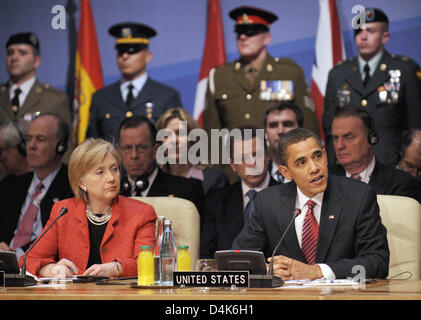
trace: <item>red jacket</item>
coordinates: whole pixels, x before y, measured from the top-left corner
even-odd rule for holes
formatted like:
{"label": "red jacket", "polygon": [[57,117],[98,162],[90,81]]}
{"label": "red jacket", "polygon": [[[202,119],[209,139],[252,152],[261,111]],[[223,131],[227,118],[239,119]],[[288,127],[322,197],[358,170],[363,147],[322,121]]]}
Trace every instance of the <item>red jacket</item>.
{"label": "red jacket", "polygon": [[[102,263],[117,261],[123,266],[121,276],[137,276],[137,259],[141,246],[148,245],[153,249],[155,242],[155,225],[156,215],[153,207],[143,202],[118,195],[112,206],[112,214],[105,231],[100,248],[100,252]],[[26,265],[28,271],[36,276],[40,268],[48,263],[56,263],[55,256],[60,260],[66,258],[74,263],[79,268],[79,274],[83,274],[87,267],[89,256],[90,245],[88,223],[85,211],[86,202],[72,198],[56,202],[51,211],[50,218],[45,227],[46,229],[58,215],[62,207],[68,207],[68,213],[61,217],[51,228],[28,255]],[[19,262],[22,267],[23,256]]]}

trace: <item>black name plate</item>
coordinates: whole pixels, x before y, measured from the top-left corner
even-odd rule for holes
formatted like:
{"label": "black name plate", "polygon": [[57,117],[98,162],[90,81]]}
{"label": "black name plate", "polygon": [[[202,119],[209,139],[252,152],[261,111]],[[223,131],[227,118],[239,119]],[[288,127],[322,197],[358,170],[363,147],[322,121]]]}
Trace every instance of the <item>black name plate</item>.
{"label": "black name plate", "polygon": [[249,271],[208,271],[204,272],[196,271],[182,272],[178,271],[173,273],[173,282],[174,286],[197,287],[230,287],[234,285],[238,287],[249,287]]}

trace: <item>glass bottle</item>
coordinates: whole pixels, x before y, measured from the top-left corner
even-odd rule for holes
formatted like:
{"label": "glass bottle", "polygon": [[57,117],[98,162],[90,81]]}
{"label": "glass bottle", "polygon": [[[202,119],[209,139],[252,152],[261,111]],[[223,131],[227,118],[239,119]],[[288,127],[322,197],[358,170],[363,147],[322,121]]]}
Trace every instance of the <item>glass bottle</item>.
{"label": "glass bottle", "polygon": [[176,253],[177,255],[176,249],[175,238],[172,229],[172,221],[168,219],[165,219],[164,224],[164,229],[162,243],[160,252],[161,266],[161,277],[160,277],[162,285],[173,285],[173,272],[176,271]]}
{"label": "glass bottle", "polygon": [[156,285],[160,285],[161,280],[161,276],[160,253],[163,237],[164,224],[165,216],[158,216],[157,218],[157,222],[156,235],[154,252],[153,256],[154,264],[154,284]]}
{"label": "glass bottle", "polygon": [[177,253],[177,271],[191,271],[191,259],[188,246],[178,246]]}
{"label": "glass bottle", "polygon": [[153,257],[150,246],[141,246],[141,250],[138,257],[138,285],[140,286],[144,286],[153,285],[154,283],[154,264]]}

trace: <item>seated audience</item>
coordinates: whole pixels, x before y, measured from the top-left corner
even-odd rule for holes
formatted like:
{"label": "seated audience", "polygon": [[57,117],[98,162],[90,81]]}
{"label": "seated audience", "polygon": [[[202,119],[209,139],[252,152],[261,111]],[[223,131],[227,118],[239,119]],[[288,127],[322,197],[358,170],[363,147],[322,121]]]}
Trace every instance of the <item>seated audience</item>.
{"label": "seated audience", "polygon": [[132,116],[124,119],[121,123],[118,132],[119,143],[117,149],[121,156],[124,169],[121,179],[121,187],[120,194],[127,196],[170,196],[182,198],[191,201],[196,207],[201,215],[205,205],[205,199],[201,182],[195,179],[189,179],[172,175],[164,172],[156,165],[156,154],[160,145],[156,139],[157,132],[155,127],[151,121],[147,118],[142,116]]}
{"label": "seated audience", "polygon": [[119,195],[120,187],[120,156],[112,144],[100,139],[87,139],[73,151],[69,163],[69,181],[75,197],[57,202],[52,209],[51,216],[46,226],[46,229],[58,215],[64,206],[69,211],[57,221],[27,256],[27,270],[33,274],[45,277],[68,277],[78,273],[87,276],[101,276],[112,277],[137,275],[137,257],[140,251],[140,247],[144,245],[154,246],[155,240],[155,226],[156,214],[152,207],[142,202]]}
{"label": "seated audience", "polygon": [[[229,180],[224,171],[215,168],[207,167],[199,163],[198,165],[192,165],[188,156],[190,148],[196,141],[188,141],[188,136],[192,130],[200,128],[192,116],[185,110],[181,108],[174,108],[166,111],[158,120],[155,127],[158,131],[162,129],[167,129],[172,131],[164,141],[168,146],[168,160],[172,163],[167,163],[160,166],[164,171],[171,174],[188,178],[194,178],[202,181],[204,191],[205,195],[212,191],[225,186],[229,185]],[[196,156],[199,160],[199,155]]]}
{"label": "seated audience", "polygon": [[278,169],[279,165],[275,156],[278,143],[284,134],[295,128],[302,127],[304,121],[303,114],[300,108],[294,104],[289,102],[282,102],[276,106],[271,108],[266,111],[264,121],[266,138],[269,146],[268,151],[270,160],[268,165],[268,169],[273,179],[281,183],[289,182],[280,173]]}
{"label": "seated audience", "polygon": [[363,268],[366,278],[384,278],[388,275],[389,259],[389,251],[385,228],[382,224],[374,190],[371,186],[344,177],[328,175],[327,156],[320,140],[313,132],[302,128],[297,128],[287,133],[280,141],[277,155],[280,160],[280,172],[292,182],[271,187],[258,193],[254,202],[254,209],[248,221],[232,245],[233,249],[246,249],[262,251],[266,257],[270,257],[294,215],[295,207],[302,211],[297,217],[276,252],[273,261],[273,273],[284,280],[325,278],[329,279],[344,278],[356,274],[355,265],[361,273]]}
{"label": "seated audience", "polygon": [[[253,208],[253,204],[254,198],[258,192],[270,186],[278,184],[269,174],[270,173],[266,170],[268,161],[267,146],[263,135],[259,137],[256,133],[256,127],[250,126],[241,126],[241,139],[235,139],[231,135],[230,140],[230,164],[233,170],[238,176],[239,180],[233,184],[220,189],[208,195],[207,200],[206,213],[202,224],[201,237],[201,245],[200,254],[201,258],[214,258],[214,252],[218,250],[230,249],[233,241],[240,231],[247,220]],[[244,132],[249,129],[253,133],[248,136]],[[237,158],[242,160],[238,163],[234,161]],[[252,171],[256,168],[256,172]]]}
{"label": "seated audience", "polygon": [[25,138],[29,123],[29,122],[23,119],[18,120],[14,120],[3,125],[0,129],[0,161],[4,167],[7,175],[18,176],[31,171],[26,160],[26,143]]}
{"label": "seated audience", "polygon": [[397,158],[398,168],[409,173],[419,180],[421,181],[421,129],[412,129],[406,131],[403,133],[397,148]]}
{"label": "seated audience", "polygon": [[69,183],[67,173],[67,166],[62,163],[62,158],[67,149],[69,137],[69,129],[65,121],[55,114],[46,113],[40,115],[31,122],[26,134],[26,157],[28,165],[33,171],[19,176],[13,176],[1,185],[0,194],[2,206],[0,213],[0,250],[14,250],[19,258],[40,233],[48,220],[50,215],[51,209],[56,201],[68,198],[73,196]]}
{"label": "seated audience", "polygon": [[338,165],[329,167],[329,173],[343,175],[360,180],[373,186],[377,194],[395,195],[411,197],[421,202],[421,183],[409,174],[397,169],[394,166],[382,164],[374,155],[373,147],[379,139],[377,135],[373,120],[369,114],[364,110],[348,107],[344,107],[339,109],[334,118],[332,125],[332,138]]}

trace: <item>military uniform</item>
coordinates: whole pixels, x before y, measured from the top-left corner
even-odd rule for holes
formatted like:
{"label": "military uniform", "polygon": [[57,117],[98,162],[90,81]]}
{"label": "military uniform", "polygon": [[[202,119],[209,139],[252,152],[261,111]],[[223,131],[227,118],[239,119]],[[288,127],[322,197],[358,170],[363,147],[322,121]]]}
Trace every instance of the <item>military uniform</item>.
{"label": "military uniform", "polygon": [[[257,77],[250,83],[246,77],[240,61],[233,62],[221,67],[211,70],[209,77],[209,83],[206,96],[206,105],[203,116],[205,130],[226,128],[230,130],[244,124],[252,125],[264,129],[264,115],[266,110],[278,104],[280,100],[294,101],[301,109],[304,115],[304,126],[318,134],[318,126],[314,111],[314,105],[309,93],[303,70],[292,60],[288,58],[274,58],[268,54]],[[273,91],[273,86],[280,88],[277,92]]]}
{"label": "military uniform", "polygon": [[180,107],[181,103],[179,93],[174,89],[148,78],[143,88],[130,106],[129,108],[123,100],[119,82],[110,85],[98,91],[93,95],[90,110],[90,114],[89,123],[87,131],[87,137],[101,137],[109,140],[115,142],[117,137],[117,132],[120,124],[123,119],[134,115],[140,115],[148,117],[151,121],[156,122],[162,113],[171,108]]}
{"label": "military uniform", "polygon": [[331,137],[331,127],[336,109],[346,106],[350,106],[367,110],[373,119],[380,140],[374,147],[375,156],[381,163],[390,164],[395,163],[395,151],[403,131],[409,128],[421,127],[421,73],[419,65],[408,57],[390,54],[385,50],[372,77],[364,89],[357,56],[338,65],[330,71],[327,85],[324,105],[323,122],[329,158],[329,162],[333,164],[336,160]]}

